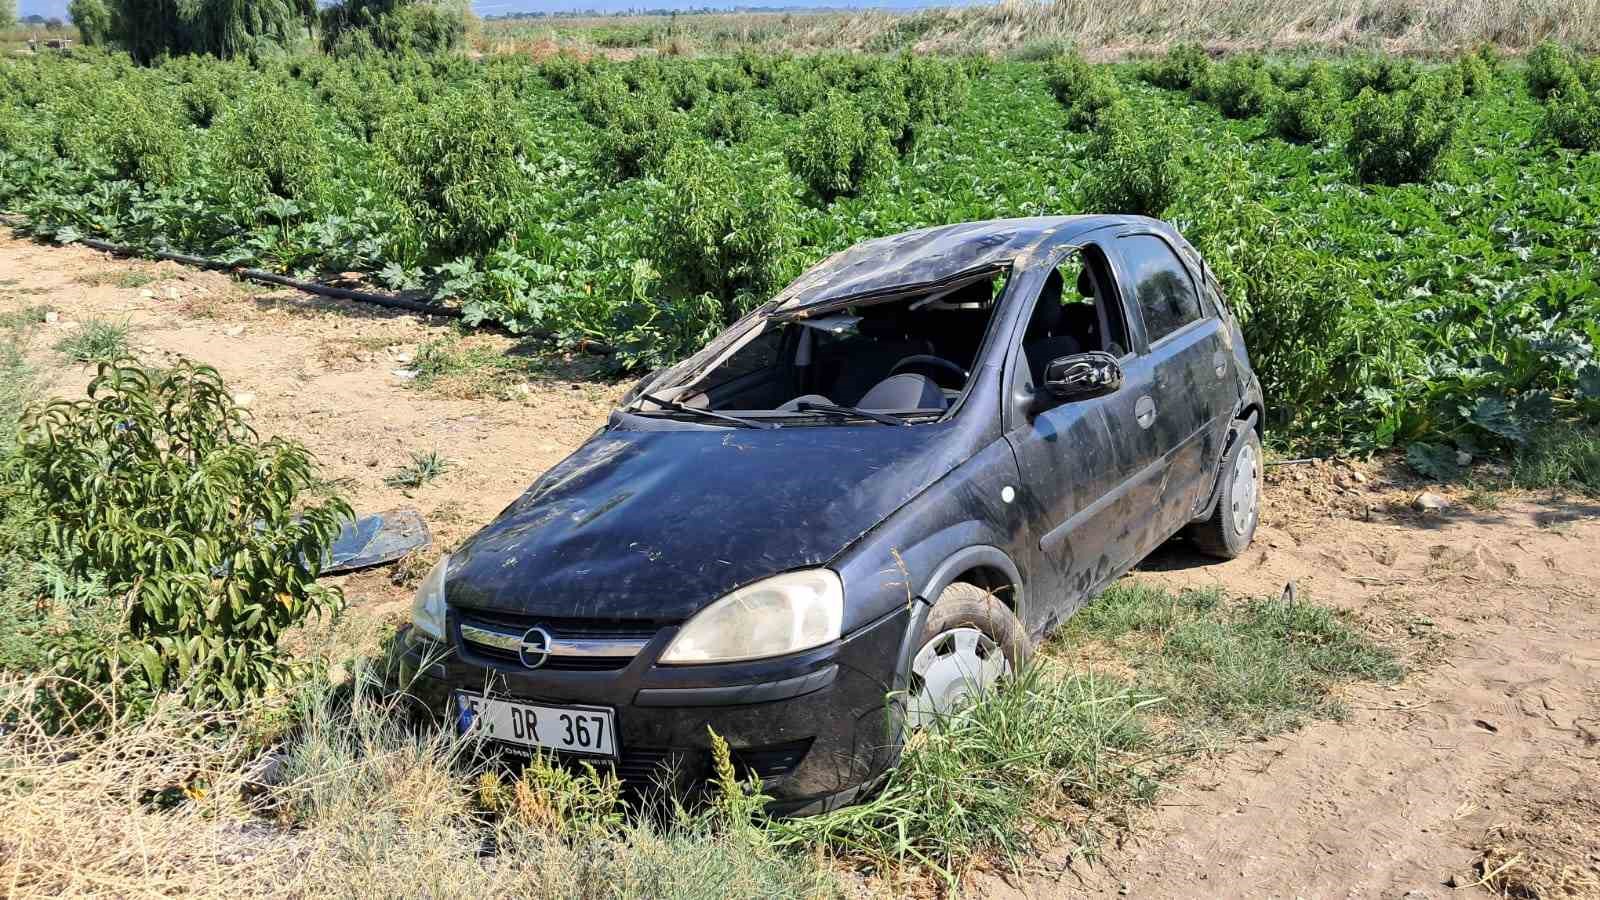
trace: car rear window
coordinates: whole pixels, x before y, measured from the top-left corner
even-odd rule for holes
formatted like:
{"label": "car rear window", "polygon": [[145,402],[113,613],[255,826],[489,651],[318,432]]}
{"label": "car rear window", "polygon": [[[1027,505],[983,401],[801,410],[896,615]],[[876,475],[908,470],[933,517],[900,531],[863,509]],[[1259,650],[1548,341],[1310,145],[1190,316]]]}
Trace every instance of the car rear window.
{"label": "car rear window", "polygon": [[1202,317],[1200,302],[1192,278],[1168,245],[1158,237],[1147,235],[1135,235],[1119,240],[1119,249],[1129,269],[1144,322],[1149,342],[1154,343]]}

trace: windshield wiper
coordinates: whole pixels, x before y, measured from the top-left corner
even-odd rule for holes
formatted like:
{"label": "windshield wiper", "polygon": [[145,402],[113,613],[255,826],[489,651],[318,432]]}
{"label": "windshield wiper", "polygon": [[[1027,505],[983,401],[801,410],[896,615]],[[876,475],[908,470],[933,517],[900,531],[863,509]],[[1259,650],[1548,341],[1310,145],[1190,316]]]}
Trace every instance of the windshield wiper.
{"label": "windshield wiper", "polygon": [[640,393],[640,398],[672,411],[726,422],[743,427],[767,430],[779,427],[777,425],[720,413],[714,411],[687,406],[678,402],[657,397],[647,393]]}
{"label": "windshield wiper", "polygon": [[802,401],[795,406],[798,411],[807,412],[814,412],[844,416],[865,418],[885,425],[904,426],[911,426],[910,422],[903,418],[891,414],[851,407],[832,404],[823,404],[806,401]]}

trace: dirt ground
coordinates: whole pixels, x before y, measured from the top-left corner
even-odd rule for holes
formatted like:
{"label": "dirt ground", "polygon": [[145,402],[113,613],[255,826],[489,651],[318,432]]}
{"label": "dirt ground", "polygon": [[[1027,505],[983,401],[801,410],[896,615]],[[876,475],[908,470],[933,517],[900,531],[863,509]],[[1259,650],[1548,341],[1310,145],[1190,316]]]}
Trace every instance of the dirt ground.
{"label": "dirt ground", "polygon": [[[1177,586],[1217,584],[1236,594],[1277,594],[1290,585],[1299,596],[1348,609],[1406,657],[1410,674],[1396,685],[1352,685],[1345,694],[1350,717],[1233,749],[1190,765],[1121,841],[1092,866],[1045,857],[1021,876],[980,875],[972,893],[998,896],[1123,895],[1137,897],[1433,897],[1492,888],[1523,896],[1600,896],[1600,502],[1578,497],[1436,489],[1451,505],[1423,513],[1412,504],[1423,487],[1399,469],[1368,464],[1323,463],[1270,468],[1262,527],[1249,554],[1228,564],[1210,564],[1176,549],[1161,550],[1141,567],[1143,575]],[[30,349],[56,395],[79,393],[92,372],[51,349],[83,322],[95,317],[128,324],[136,351],[151,362],[181,354],[214,365],[253,412],[258,430],[304,441],[359,512],[414,505],[427,517],[441,545],[453,545],[484,523],[599,426],[626,384],[594,380],[592,360],[547,369],[509,399],[465,398],[418,387],[407,377],[419,345],[454,332],[449,322],[243,285],[217,274],[29,243],[0,230],[0,314],[37,306],[53,311],[34,331]],[[381,570],[345,579],[354,615],[397,620],[406,612],[410,590]],[[407,492],[384,483],[414,452],[431,449],[452,462],[443,478]]]}

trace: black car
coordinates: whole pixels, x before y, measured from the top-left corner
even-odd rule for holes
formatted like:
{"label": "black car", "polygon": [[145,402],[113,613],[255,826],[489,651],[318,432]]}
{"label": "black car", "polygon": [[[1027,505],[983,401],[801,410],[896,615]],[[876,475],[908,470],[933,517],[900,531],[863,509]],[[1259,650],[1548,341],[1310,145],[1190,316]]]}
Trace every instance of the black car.
{"label": "black car", "polygon": [[1076,216],[965,223],[872,240],[830,257],[685,361],[644,378],[597,433],[431,572],[419,593],[404,644],[413,693],[458,725],[504,747],[590,757],[612,764],[625,781],[705,771],[712,729],[729,743],[737,767],[762,778],[778,812],[812,812],[848,802],[895,761],[904,736],[1019,666],[1039,639],[1156,547],[1183,530],[1200,549],[1227,558],[1243,552],[1257,524],[1262,396],[1237,324],[1201,256],[1168,224],[1135,216]]}

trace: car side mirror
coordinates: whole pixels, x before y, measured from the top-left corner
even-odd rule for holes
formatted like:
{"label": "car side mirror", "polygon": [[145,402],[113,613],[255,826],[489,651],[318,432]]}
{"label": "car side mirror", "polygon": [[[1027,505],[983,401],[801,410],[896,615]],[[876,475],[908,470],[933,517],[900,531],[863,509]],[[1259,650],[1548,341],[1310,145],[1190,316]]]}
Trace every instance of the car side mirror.
{"label": "car side mirror", "polygon": [[1124,374],[1116,358],[1104,351],[1091,351],[1055,359],[1046,366],[1044,374],[1044,392],[1055,401],[1079,400],[1111,393],[1123,386]]}

